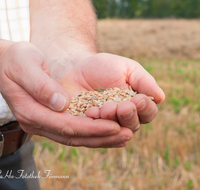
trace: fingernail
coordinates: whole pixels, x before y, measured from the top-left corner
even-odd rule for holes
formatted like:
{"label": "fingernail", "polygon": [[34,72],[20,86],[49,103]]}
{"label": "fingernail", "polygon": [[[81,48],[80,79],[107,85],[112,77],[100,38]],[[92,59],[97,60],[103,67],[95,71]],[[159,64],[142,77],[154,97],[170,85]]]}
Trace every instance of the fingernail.
{"label": "fingernail", "polygon": [[134,114],[133,110],[130,111],[122,115],[122,117],[125,121],[126,120],[130,119],[133,115]]}
{"label": "fingernail", "polygon": [[102,117],[93,117],[93,119],[100,119]]}
{"label": "fingernail", "polygon": [[142,110],[146,105],[146,103],[144,99],[143,99],[137,104],[136,108],[137,106],[137,110]]}
{"label": "fingernail", "polygon": [[117,148],[124,147],[124,144],[120,143],[121,144],[113,145],[113,148]]}
{"label": "fingernail", "polygon": [[50,104],[52,108],[56,111],[60,111],[65,107],[66,103],[66,99],[62,94],[58,93],[54,93],[50,100]]}
{"label": "fingernail", "polygon": [[112,112],[111,114],[107,115],[107,118],[110,119],[114,119],[116,116],[116,112]]}
{"label": "fingernail", "polygon": [[107,133],[106,136],[110,136],[115,135],[119,132],[117,131],[111,131]]}
{"label": "fingernail", "polygon": [[123,136],[123,137],[119,139],[118,143],[122,143],[130,140],[130,138],[125,136]]}

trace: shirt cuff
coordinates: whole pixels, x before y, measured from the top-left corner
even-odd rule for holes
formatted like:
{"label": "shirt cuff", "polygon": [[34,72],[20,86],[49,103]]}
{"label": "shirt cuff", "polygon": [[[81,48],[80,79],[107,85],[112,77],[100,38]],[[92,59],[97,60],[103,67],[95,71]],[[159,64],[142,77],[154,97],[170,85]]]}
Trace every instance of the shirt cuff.
{"label": "shirt cuff", "polygon": [[0,92],[0,126],[4,125],[5,124],[10,122],[11,121],[16,121],[16,119],[12,113],[9,107],[4,99],[1,94]]}

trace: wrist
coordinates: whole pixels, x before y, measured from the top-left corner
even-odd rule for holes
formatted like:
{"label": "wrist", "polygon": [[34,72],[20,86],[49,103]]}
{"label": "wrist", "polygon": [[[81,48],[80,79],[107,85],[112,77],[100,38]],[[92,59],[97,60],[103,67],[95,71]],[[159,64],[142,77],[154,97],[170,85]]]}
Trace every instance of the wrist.
{"label": "wrist", "polygon": [[98,53],[95,51],[89,50],[88,48],[81,44],[75,43],[69,47],[63,46],[59,44],[55,43],[54,43],[41,51],[43,52],[43,53],[48,64],[51,77],[54,79],[58,82],[69,72],[75,67],[80,64],[86,59]]}
{"label": "wrist", "polygon": [[45,57],[48,64],[50,65],[54,64],[54,61],[60,59],[65,58],[69,63],[76,64],[80,62],[82,60],[90,56],[98,53],[96,49],[90,48],[84,44],[83,44],[73,41],[70,42],[69,39],[67,43],[62,43],[57,40],[51,43],[47,43],[47,45],[45,45],[45,42],[40,45],[31,41],[37,47],[42,51]]}
{"label": "wrist", "polygon": [[36,0],[30,0],[30,10],[31,32],[31,42],[42,51],[50,67],[56,63],[58,59],[66,59],[68,63],[77,64],[80,60],[97,53],[98,49],[96,37],[96,16],[92,5],[90,0],[85,0],[81,1],[77,0],[69,0],[67,1],[63,0],[59,1],[59,4],[56,0],[42,1],[40,0],[40,7]]}

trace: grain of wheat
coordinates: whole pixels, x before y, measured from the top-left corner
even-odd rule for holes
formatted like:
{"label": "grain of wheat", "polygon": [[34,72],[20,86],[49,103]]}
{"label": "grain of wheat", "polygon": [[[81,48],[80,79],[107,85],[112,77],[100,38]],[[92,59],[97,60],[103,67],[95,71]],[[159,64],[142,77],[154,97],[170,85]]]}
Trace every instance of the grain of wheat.
{"label": "grain of wheat", "polygon": [[[116,88],[102,89],[94,89],[97,91],[86,91],[80,92],[82,93],[77,96],[76,96],[71,99],[69,108],[66,110],[69,112],[73,115],[76,116],[86,116],[84,113],[85,111],[91,107],[99,107],[99,108],[106,102],[114,102],[118,104],[119,103],[123,101],[130,101],[132,97],[136,95],[137,93],[138,92],[134,92],[130,86],[128,89],[119,88],[115,87]],[[149,98],[153,99],[152,97]]]}

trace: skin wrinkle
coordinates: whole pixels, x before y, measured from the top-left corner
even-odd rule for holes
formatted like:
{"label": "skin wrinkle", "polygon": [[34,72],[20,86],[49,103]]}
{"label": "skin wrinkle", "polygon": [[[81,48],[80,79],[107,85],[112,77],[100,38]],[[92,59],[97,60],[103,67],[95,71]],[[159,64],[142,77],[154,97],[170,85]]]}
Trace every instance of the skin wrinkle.
{"label": "skin wrinkle", "polygon": [[[122,81],[120,80],[125,78],[123,77],[120,78],[110,83],[109,85],[114,87],[117,86],[112,84],[114,84],[118,82],[118,81]],[[128,89],[128,84],[127,87]]]}
{"label": "skin wrinkle", "polygon": [[[131,69],[133,68],[130,69],[127,65],[128,70],[127,68],[127,77],[125,72],[124,71],[124,76],[126,76],[126,82],[127,84],[131,84],[130,80],[131,82],[131,76],[134,71],[135,68]],[[136,91],[134,88],[133,91]]]}
{"label": "skin wrinkle", "polygon": [[[133,89],[137,91],[139,93],[140,93],[139,90],[139,88],[137,88],[141,85],[139,85],[142,79],[143,79],[143,75],[139,76],[139,80],[137,76],[137,80],[135,76],[132,77],[132,75],[136,75],[136,76],[138,75],[134,73],[137,73],[137,69],[135,70],[130,74],[130,81],[131,79],[131,78],[135,78],[136,80],[137,81],[133,84],[138,84],[135,86],[133,86]],[[142,77],[141,78],[141,76],[142,76]]]}
{"label": "skin wrinkle", "polygon": [[67,132],[65,133],[69,135],[65,135],[67,136],[71,135],[72,136],[78,136],[79,135],[78,132],[77,132],[71,127],[69,126],[74,126],[74,123],[75,123],[76,125],[76,121],[74,122],[74,118],[75,119],[73,115],[72,117],[72,115],[68,113],[69,117],[69,119],[68,119],[66,124],[65,122],[64,128],[66,129],[63,129]]}
{"label": "skin wrinkle", "polygon": [[[65,129],[69,129],[65,126],[71,126],[69,125],[70,124],[66,125],[59,126],[58,134],[64,137],[68,136],[69,134],[69,132]],[[78,136],[78,135],[71,127],[71,131],[70,135],[73,136]],[[71,121],[73,119],[70,119],[70,123]]]}
{"label": "skin wrinkle", "polygon": [[[90,89],[92,92],[94,89],[89,84],[86,79],[84,75],[84,72],[82,71],[82,68],[81,68],[81,74],[83,76],[84,80],[87,82],[88,87],[83,87],[89,91]],[[88,88],[89,87],[89,88]]]}
{"label": "skin wrinkle", "polygon": [[10,78],[6,72],[5,70],[4,72],[5,76],[11,81],[17,85],[17,83]]}
{"label": "skin wrinkle", "polygon": [[[38,99],[40,99],[43,95],[43,91],[46,86],[50,84],[47,82],[44,83],[42,81],[41,83],[43,83],[42,85],[39,83],[41,82],[36,82],[38,83],[34,86],[33,91],[33,96],[37,98]],[[39,89],[38,87],[39,85]]]}

